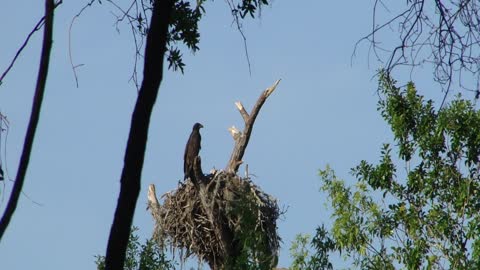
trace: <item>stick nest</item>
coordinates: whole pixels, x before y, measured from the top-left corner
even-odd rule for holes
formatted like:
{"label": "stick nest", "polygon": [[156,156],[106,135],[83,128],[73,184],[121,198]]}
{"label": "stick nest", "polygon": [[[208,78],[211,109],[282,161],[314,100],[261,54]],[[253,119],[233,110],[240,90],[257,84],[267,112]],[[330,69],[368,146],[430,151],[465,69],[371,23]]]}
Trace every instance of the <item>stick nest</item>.
{"label": "stick nest", "polygon": [[162,196],[164,200],[163,204],[151,209],[155,220],[154,238],[160,243],[168,243],[171,247],[180,249],[184,255],[184,259],[194,254],[201,260],[206,260],[213,270],[216,261],[228,261],[235,257],[236,262],[230,261],[230,266],[235,264],[237,268],[255,265],[265,269],[276,265],[280,239],[277,233],[277,223],[280,213],[276,199],[265,193],[248,178],[241,178],[235,174],[219,170],[215,174],[207,175],[197,184],[188,179],[180,183],[177,189]]}

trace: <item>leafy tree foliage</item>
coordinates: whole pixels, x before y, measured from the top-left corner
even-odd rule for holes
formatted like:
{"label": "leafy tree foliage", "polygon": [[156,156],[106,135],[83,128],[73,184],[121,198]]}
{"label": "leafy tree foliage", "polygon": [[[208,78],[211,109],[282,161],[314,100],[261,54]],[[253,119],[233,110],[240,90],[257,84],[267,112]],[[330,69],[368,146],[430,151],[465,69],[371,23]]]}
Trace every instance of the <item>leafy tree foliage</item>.
{"label": "leafy tree foliage", "polygon": [[296,238],[290,248],[290,253],[293,259],[292,265],[289,269],[295,270],[306,269],[310,269],[308,259],[310,254],[307,245],[309,241],[310,237],[308,234],[300,234],[296,236]]}
{"label": "leafy tree foliage", "polygon": [[[204,5],[207,0],[198,0],[195,7],[191,7],[189,0],[176,0],[169,29],[169,35],[167,39],[168,55],[167,60],[169,63],[169,68],[173,68],[175,71],[179,69],[182,73],[185,65],[182,60],[182,55],[179,47],[179,43],[183,43],[189,49],[194,52],[199,49],[198,45],[200,41],[200,34],[198,24],[205,11]],[[239,1],[235,0],[226,0],[229,4],[234,19],[239,23],[238,15],[242,20],[249,14],[253,19],[255,16],[255,12],[263,6],[269,4],[267,0],[243,0]]]}
{"label": "leafy tree foliage", "polygon": [[[290,249],[290,255],[292,256],[293,260],[290,270],[332,270],[333,266],[329,259],[329,252],[335,249],[335,242],[328,236],[328,232],[324,225],[317,228],[316,234],[312,240],[308,234],[298,234]],[[311,251],[312,248],[315,252],[313,255]]]}
{"label": "leafy tree foliage", "polygon": [[404,89],[394,86],[396,82],[385,73],[381,71],[379,92],[383,95],[377,107],[392,129],[398,157],[393,156],[391,144],[384,144],[378,164],[362,161],[351,172],[357,181],[352,187],[336,176],[333,170],[328,167],[319,173],[323,183],[321,189],[327,193],[333,212],[333,226],[328,233],[322,228],[316,233],[322,244],[315,248],[315,256],[328,260],[328,252],[337,251],[346,259],[351,260],[354,266],[361,269],[480,269],[480,181],[479,177],[480,133],[480,113],[471,102],[460,97],[436,111],[432,100],[426,100],[418,94],[414,84],[410,82]]}
{"label": "leafy tree foliage", "polygon": [[[169,64],[169,68],[175,71],[179,70],[183,73],[185,65],[183,61],[181,47],[185,47],[192,52],[196,52],[199,48],[200,38],[199,23],[202,17],[206,13],[205,6],[206,0],[199,0],[195,1],[185,0],[175,0],[168,31],[167,38],[167,60]],[[154,0],[132,0],[128,9],[124,9],[120,8],[120,4],[113,0],[106,0],[114,4],[122,14],[117,18],[117,22],[121,22],[126,18],[130,25],[135,40],[136,52],[136,58],[143,56],[141,49],[145,41],[144,40],[149,30],[149,23],[148,18],[150,18]],[[268,0],[226,0],[238,28],[241,32],[241,20],[248,16],[254,18],[261,8],[269,4]],[[136,65],[133,79],[136,80]]]}
{"label": "leafy tree foliage", "polygon": [[[163,248],[158,245],[157,242],[152,239],[147,240],[144,244],[140,244],[138,235],[136,235],[137,227],[133,227],[131,233],[128,244],[125,262],[124,266],[124,270],[165,270],[174,269],[174,263],[166,258],[166,255]],[[96,260],[97,270],[105,270],[105,257],[97,255]]]}

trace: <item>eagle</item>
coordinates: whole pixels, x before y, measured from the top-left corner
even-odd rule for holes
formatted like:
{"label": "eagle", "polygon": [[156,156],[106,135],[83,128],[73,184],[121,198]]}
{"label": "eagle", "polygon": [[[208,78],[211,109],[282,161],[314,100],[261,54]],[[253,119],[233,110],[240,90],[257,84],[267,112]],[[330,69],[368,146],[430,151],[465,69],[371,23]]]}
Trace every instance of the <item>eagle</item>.
{"label": "eagle", "polygon": [[195,123],[192,129],[192,131],[188,140],[185,148],[184,159],[184,172],[185,176],[184,179],[191,178],[194,174],[194,160],[198,155],[201,148],[201,141],[200,128],[203,128],[203,125],[199,123]]}

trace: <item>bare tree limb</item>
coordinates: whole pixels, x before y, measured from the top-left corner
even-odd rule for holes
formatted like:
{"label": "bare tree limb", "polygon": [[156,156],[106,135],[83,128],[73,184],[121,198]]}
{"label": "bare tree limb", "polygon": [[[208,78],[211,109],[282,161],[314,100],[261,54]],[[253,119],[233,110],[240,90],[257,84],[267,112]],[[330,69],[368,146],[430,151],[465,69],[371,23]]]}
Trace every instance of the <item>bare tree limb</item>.
{"label": "bare tree limb", "polygon": [[247,39],[243,30],[243,26],[241,22],[239,14],[239,10],[235,7],[237,5],[231,0],[226,0],[225,2],[227,3],[229,7],[233,17],[234,22],[242,38],[244,47],[245,55],[247,62],[250,76],[251,74],[251,64],[249,54],[248,52]]}
{"label": "bare tree limb", "polygon": [[236,140],[237,140],[241,134],[241,131],[239,130],[234,126],[233,126],[229,128],[228,127],[228,131],[232,134],[231,135],[235,141]]}
{"label": "bare tree limb", "polygon": [[[237,104],[237,108],[239,109],[240,113],[244,119],[245,125],[244,131],[235,140],[235,145],[230,159],[226,169],[228,171],[236,173],[240,165],[243,161],[242,160],[244,153],[248,144],[255,120],[261,108],[266,100],[276,88],[280,81],[281,80],[277,80],[272,86],[268,88],[261,94],[253,108],[249,116],[246,114],[248,117],[245,116],[245,113],[242,113],[243,106],[239,107]],[[231,130],[232,136],[234,134]]]}
{"label": "bare tree limb", "polygon": [[81,10],[72,18],[69,28],[68,41],[68,46],[69,58],[73,74],[75,79],[77,89],[79,87],[78,76],[76,70],[78,68],[84,65],[82,64],[73,65],[73,61],[71,44],[71,34],[73,25],[76,19],[79,18],[82,13],[96,1],[94,0],[90,0],[87,4],[83,6]]}
{"label": "bare tree limb", "polygon": [[[35,26],[28,35],[24,42],[17,51],[14,57],[7,68],[2,74],[0,77],[0,85],[2,84],[4,79],[11,69],[19,56],[28,43],[33,34],[38,31],[42,28],[45,22],[46,16],[43,16],[37,23]],[[55,8],[64,2],[62,0],[54,4],[54,8]]]}
{"label": "bare tree limb", "polygon": [[31,114],[24,143],[24,147],[22,153],[16,179],[5,212],[0,221],[0,241],[4,234],[14,213],[17,206],[18,200],[22,190],[28,166],[36,130],[40,115],[40,111],[42,103],[48,73],[50,56],[52,43],[53,21],[55,5],[53,0],[45,0],[45,24],[43,42],[37,82],[33,102]]}
{"label": "bare tree limb", "polygon": [[135,48],[134,58],[134,62],[132,74],[130,78],[134,83],[138,91],[140,89],[140,85],[138,79],[138,64],[140,59],[143,59],[143,55],[141,51],[144,45],[144,38],[148,29],[149,23],[148,18],[148,14],[147,10],[151,10],[151,1],[147,1],[143,0],[139,1],[137,0],[133,0],[130,4],[126,10],[111,0],[106,1],[110,3],[120,12],[120,15],[114,15],[116,18],[115,26],[116,25],[118,31],[120,23],[126,20],[128,22],[131,32]]}
{"label": "bare tree limb", "polygon": [[235,102],[235,104],[240,113],[243,118],[245,122],[247,122],[249,117],[250,117],[248,113],[245,109],[243,105],[240,101],[236,101],[238,102]]}
{"label": "bare tree limb", "polygon": [[[373,4],[372,27],[369,34],[360,39],[355,46],[354,55],[359,44],[366,40],[369,44],[369,56],[371,50],[378,61],[383,65],[386,72],[390,73],[400,67],[408,67],[411,75],[415,68],[427,64],[433,66],[433,80],[438,82],[444,91],[444,95],[440,108],[444,105],[448,95],[454,87],[474,93],[477,100],[480,96],[480,30],[480,5],[478,1],[466,0],[436,0],[427,2],[426,0],[414,0],[406,1],[405,8],[401,5],[391,5],[393,9],[388,9],[387,4],[380,0],[375,0]],[[392,33],[398,37],[398,41],[392,43]],[[383,22],[376,22],[388,18]]]}
{"label": "bare tree limb", "polygon": [[[150,184],[148,190],[147,210],[150,210],[152,216],[154,220],[161,220],[160,209],[161,205],[159,203],[156,194],[155,184]],[[160,231],[159,226],[158,228],[159,224],[156,221],[154,227],[153,239],[160,239],[161,236],[157,232]]]}
{"label": "bare tree limb", "polygon": [[159,87],[163,77],[163,66],[167,40],[169,23],[173,8],[174,0],[158,0],[154,1],[150,28],[147,35],[145,53],[144,74],[142,83],[132,117],[131,122],[131,126],[124,159],[124,165],[120,180],[121,186],[113,223],[111,229],[106,253],[105,266],[105,270],[114,270],[123,269],[128,241],[136,205],[141,185],[141,176],[144,160],[151,114],[158,94]]}
{"label": "bare tree limb", "polygon": [[149,186],[148,193],[148,205],[147,209],[152,209],[151,211],[152,215],[157,212],[158,206],[159,208],[159,203],[157,198],[156,195],[155,185],[154,184],[150,184]]}

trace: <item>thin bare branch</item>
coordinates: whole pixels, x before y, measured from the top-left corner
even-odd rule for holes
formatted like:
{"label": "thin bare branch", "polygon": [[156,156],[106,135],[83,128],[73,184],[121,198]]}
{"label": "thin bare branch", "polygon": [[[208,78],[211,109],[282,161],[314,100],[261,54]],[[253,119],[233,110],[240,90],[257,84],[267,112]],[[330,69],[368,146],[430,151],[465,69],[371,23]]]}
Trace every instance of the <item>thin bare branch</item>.
{"label": "thin bare branch", "polygon": [[[356,44],[352,56],[355,56],[358,47],[361,42],[366,41],[370,43],[369,55],[370,59],[370,49],[381,64],[385,63],[384,67],[388,73],[400,66],[409,66],[411,75],[414,68],[428,64],[432,64],[434,80],[440,84],[444,93],[444,100],[446,100],[449,93],[455,83],[462,89],[477,93],[480,76],[480,27],[480,6],[477,1],[465,0],[435,0],[430,5],[424,0],[413,0],[405,2],[406,8],[402,8],[397,12],[388,9],[385,3],[380,0],[375,0],[373,5],[372,28],[369,34],[361,38]],[[389,30],[399,37],[399,42],[392,45],[386,34],[382,38],[386,42],[382,44],[379,39],[379,32],[390,35]],[[378,24],[377,20],[384,17],[383,10],[377,7],[384,6],[387,13],[394,12],[394,16],[383,23]],[[467,72],[469,77],[463,77]]]}
{"label": "thin bare branch", "polygon": [[84,6],[82,8],[72,19],[69,28],[68,42],[68,46],[69,58],[73,74],[75,79],[77,89],[79,86],[78,77],[76,71],[76,69],[84,65],[82,64],[78,64],[74,65],[73,63],[72,50],[71,46],[72,46],[71,38],[72,28],[74,23],[77,18],[79,18],[82,13],[96,1],[92,0]]}
{"label": "thin bare branch", "polygon": [[13,189],[4,214],[0,222],[0,241],[4,234],[14,213],[21,193],[25,178],[32,148],[36,130],[40,115],[40,111],[42,103],[48,73],[50,56],[52,43],[53,21],[55,5],[53,0],[45,0],[45,24],[42,50],[38,75],[30,119],[28,126],[23,149],[19,164],[19,167],[16,180],[14,184]]}
{"label": "thin bare branch", "polygon": [[[43,16],[37,23],[31,31],[27,36],[23,43],[17,51],[14,57],[7,68],[2,74],[0,77],[0,85],[2,84],[4,79],[14,65],[19,56],[28,43],[33,34],[38,31],[42,28],[45,22],[45,16]],[[63,2],[61,1],[60,1],[53,5],[55,9],[58,6]]]}
{"label": "thin bare branch", "polygon": [[247,40],[243,30],[243,26],[239,17],[238,12],[235,8],[235,5],[232,0],[225,0],[229,7],[232,13],[233,18],[233,22],[236,26],[242,38],[243,42],[244,49],[250,75],[252,74],[251,69],[251,64],[249,55],[248,51]]}

